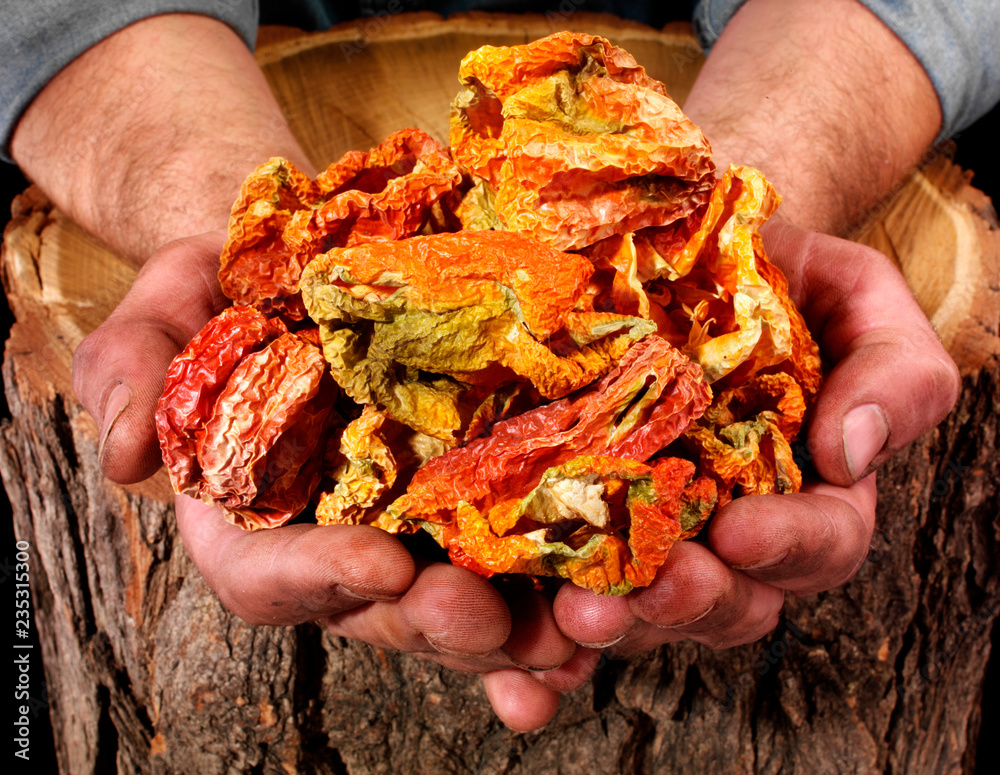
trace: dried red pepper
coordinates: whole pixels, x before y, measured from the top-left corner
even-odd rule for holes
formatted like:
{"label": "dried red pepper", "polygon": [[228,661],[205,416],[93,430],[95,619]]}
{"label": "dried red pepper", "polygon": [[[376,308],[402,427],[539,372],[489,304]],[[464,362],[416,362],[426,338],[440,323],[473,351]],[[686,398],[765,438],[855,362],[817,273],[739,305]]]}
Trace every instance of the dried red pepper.
{"label": "dried red pepper", "polygon": [[747,384],[726,389],[716,397],[711,406],[685,433],[685,439],[699,456],[699,470],[712,476],[719,484],[721,504],[743,495],[798,492],[802,483],[801,473],[794,460],[790,443],[797,435],[802,425],[806,404],[802,389],[791,375],[784,373],[755,375]]}
{"label": "dried red pepper", "polygon": [[[789,295],[785,276],[768,261],[758,229],[778,205],[780,199],[758,170],[732,166],[719,180],[704,213],[666,229],[648,229],[602,241],[586,250],[596,265],[613,275],[604,292],[606,302],[619,312],[637,314],[655,320],[659,332],[701,365],[716,394],[712,407],[687,435],[699,455],[701,470],[717,478],[725,502],[735,487],[739,494],[798,491],[802,480],[789,446],[799,432],[809,399],[818,392],[823,377],[818,349]],[[768,399],[754,412],[731,413],[726,408],[733,401],[746,405],[747,393]]]}
{"label": "dried red pepper", "polygon": [[[632,558],[650,555],[649,548],[637,532],[638,543],[625,552],[622,535],[629,535],[630,519],[622,519],[614,526],[590,524],[599,531],[581,544],[554,541],[549,534],[535,534],[540,522],[561,522],[560,533],[571,533],[586,522],[587,499],[594,506],[606,493],[616,494],[605,480],[599,495],[587,494],[587,478],[597,474],[619,480],[636,480],[653,475],[644,462],[676,439],[707,406],[711,395],[697,368],[665,341],[650,335],[635,345],[610,374],[580,394],[542,406],[494,425],[491,434],[431,460],[414,475],[406,493],[388,509],[398,519],[419,523],[452,552],[453,561],[483,571],[567,575],[612,579],[593,588],[619,593],[627,590],[623,578],[647,578],[636,570],[625,572]],[[545,497],[537,490],[555,470],[562,481],[577,478],[575,506],[568,497],[561,502],[570,511],[562,520],[544,520],[532,504]],[[651,497],[648,490],[636,490],[633,512],[641,524],[681,515],[662,487],[659,496]],[[702,499],[701,521],[715,503],[714,485],[706,481],[696,485],[700,493],[708,486],[711,496]],[[685,487],[694,477],[694,465],[685,462]],[[576,551],[594,537],[583,556]],[[664,535],[664,545],[669,547],[669,535]]]}
{"label": "dried red pepper", "polygon": [[746,167],[730,167],[718,181],[708,206],[698,219],[691,219],[670,229],[647,229],[599,243],[586,250],[597,266],[612,270],[611,305],[619,312],[633,312],[656,320],[659,332],[703,367],[706,379],[721,388],[729,384],[741,384],[760,371],[778,368],[792,371],[808,396],[816,392],[822,379],[818,349],[790,298],[783,274],[767,260],[758,229],[774,211],[781,200],[760,172]]}
{"label": "dried red pepper", "polygon": [[251,307],[232,307],[210,321],[171,364],[155,418],[162,452],[175,490],[223,507],[229,521],[248,529],[280,526],[304,509],[320,479],[323,442],[336,388],[327,371],[314,330],[292,334],[280,321],[268,319]]}
{"label": "dried red pepper", "polygon": [[562,577],[599,594],[624,594],[637,586],[648,586],[663,563],[673,543],[696,534],[713,509],[716,499],[715,483],[707,477],[696,477],[694,463],[669,456],[649,465],[622,458],[582,456],[547,470],[538,485],[523,498],[513,498],[494,505],[486,515],[467,503],[459,503],[453,524],[426,523],[424,527],[448,549],[453,562],[482,574],[511,573]]}
{"label": "dried red pepper", "polygon": [[446,447],[441,441],[412,430],[369,405],[365,407],[361,415],[347,425],[340,435],[338,448],[329,449],[325,463],[325,483],[321,485],[316,510],[317,521],[321,524],[371,524],[391,532],[409,528],[387,511],[392,500],[401,495],[414,471],[430,459],[445,453]]}
{"label": "dried red pepper", "polygon": [[[780,272],[767,261],[758,229],[781,201],[759,171],[732,166],[717,182],[706,139],[630,55],[599,37],[564,32],[524,46],[480,48],[461,63],[462,92],[452,105],[451,153],[418,130],[402,130],[368,153],[350,152],[313,181],[275,158],[248,179],[233,210],[219,277],[228,296],[242,303],[211,322],[172,365],[156,422],[175,488],[225,507],[229,519],[248,529],[281,525],[314,500],[321,524],[373,524],[388,531],[427,529],[456,562],[478,572],[559,575],[598,592],[619,594],[651,582],[673,542],[694,535],[715,508],[742,494],[796,491],[802,482],[789,447],[821,382],[819,356]],[[365,407],[329,440],[335,388],[327,368],[349,397]],[[308,314],[319,327],[292,333],[282,321],[301,321]]]}
{"label": "dried red pepper", "polygon": [[490,434],[431,460],[414,475],[406,495],[395,505],[398,513],[412,519],[449,522],[459,500],[484,510],[513,493],[524,494],[537,484],[545,470],[582,455],[603,455],[626,458],[643,462],[677,438],[708,406],[711,396],[698,368],[663,340],[650,335],[632,347],[613,371],[581,394],[547,404],[496,424]]}

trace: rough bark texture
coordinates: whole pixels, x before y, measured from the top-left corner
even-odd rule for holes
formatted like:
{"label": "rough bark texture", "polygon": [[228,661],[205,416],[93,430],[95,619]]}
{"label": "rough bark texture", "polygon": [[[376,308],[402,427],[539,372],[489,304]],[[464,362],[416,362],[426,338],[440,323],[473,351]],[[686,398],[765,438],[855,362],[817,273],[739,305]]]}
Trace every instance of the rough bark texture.
{"label": "rough bark texture", "polygon": [[[981,689],[1000,603],[998,469],[1000,243],[989,203],[943,160],[925,175],[952,210],[942,229],[960,229],[976,269],[969,307],[949,319],[950,345],[964,370],[960,404],[946,421],[879,471],[879,525],[869,558],[854,581],[830,593],[787,601],[783,625],[762,643],[717,653],[690,643],[668,647],[634,660],[604,662],[587,687],[565,698],[555,721],[541,733],[512,734],[496,721],[477,680],[410,657],[331,638],[314,625],[291,628],[250,627],[226,612],[190,565],[177,538],[165,476],[131,488],[112,485],[99,472],[95,424],[76,403],[69,384],[70,357],[78,339],[103,318],[131,277],[34,193],[20,200],[5,241],[3,277],[17,320],[6,346],[3,377],[13,419],[2,427],[0,470],[13,507],[17,537],[30,543],[34,620],[42,646],[57,756],[64,773],[501,773],[883,773],[972,772],[980,723]],[[898,229],[911,234],[903,191],[874,230],[883,249],[906,258]],[[362,46],[364,56],[380,57],[375,41]],[[464,27],[457,46],[475,45]],[[72,268],[58,259],[72,245]]]}

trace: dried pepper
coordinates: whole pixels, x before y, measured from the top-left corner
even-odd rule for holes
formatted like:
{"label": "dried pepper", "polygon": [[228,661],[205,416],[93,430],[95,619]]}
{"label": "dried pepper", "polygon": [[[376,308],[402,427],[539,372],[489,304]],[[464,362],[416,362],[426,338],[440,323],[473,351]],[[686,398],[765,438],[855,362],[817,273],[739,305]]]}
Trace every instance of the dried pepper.
{"label": "dried pepper", "polygon": [[632,347],[613,371],[581,393],[536,408],[496,424],[490,434],[429,461],[413,477],[405,495],[390,508],[398,518],[442,525],[454,524],[459,506],[470,506],[483,512],[512,497],[522,497],[538,484],[547,470],[582,456],[605,456],[643,463],[678,437],[708,406],[712,394],[701,378],[700,369],[659,337],[648,336]]}
{"label": "dried pepper", "polygon": [[693,536],[716,509],[740,495],[796,491],[802,483],[790,449],[822,380],[819,355],[780,271],[767,260],[759,230],[781,200],[757,170],[732,166],[717,179],[707,140],[628,53],[593,35],[559,33],[523,46],[482,48],[468,55],[460,67],[461,92],[452,104],[450,150],[413,128],[396,133],[368,153],[350,152],[312,181],[283,159],[273,159],[249,176],[234,207],[219,274],[225,293],[239,304],[210,322],[171,366],[156,420],[174,489],[222,506],[230,520],[248,529],[279,526],[309,507],[320,524],[371,524],[391,532],[426,530],[458,564],[479,572],[559,576],[600,593],[622,594],[651,582],[674,542]]}
{"label": "dried pepper", "polygon": [[251,307],[232,307],[210,321],[175,359],[167,372],[164,392],[157,407],[156,422],[162,452],[175,490],[223,507],[228,519],[246,529],[280,526],[304,509],[320,480],[323,442],[337,387],[330,378],[314,331],[290,333],[280,321],[267,318]]}
{"label": "dried pepper", "polygon": [[[648,568],[649,549],[640,537],[627,548],[619,533],[628,531],[628,519],[611,526],[583,518],[589,506],[606,509],[594,501],[621,491],[609,481],[633,481],[628,511],[640,519],[680,522],[679,494],[670,497],[663,486],[644,489],[635,483],[654,474],[643,463],[678,437],[706,408],[712,396],[697,367],[662,339],[650,335],[631,348],[613,372],[580,394],[547,404],[496,424],[490,434],[428,461],[413,477],[405,495],[392,504],[389,513],[402,520],[419,523],[450,551],[454,562],[486,572],[522,572],[590,580],[591,589],[620,593],[645,574],[624,569],[634,561]],[[562,519],[541,519],[538,505],[552,490],[551,482],[556,475],[581,497],[560,499],[565,511]],[[679,536],[703,520],[715,502],[715,484],[706,479],[694,483],[700,517],[674,532]],[[561,534],[588,535],[583,543],[555,541],[549,532],[537,533],[538,523],[557,523]],[[685,487],[693,483],[694,465],[685,462]],[[662,535],[664,552],[671,541],[669,534]],[[598,488],[594,476],[605,478]]]}
{"label": "dried pepper", "polygon": [[517,47],[485,46],[465,56],[458,75],[464,88],[452,104],[450,140],[455,158],[478,185],[464,202],[461,214],[467,228],[486,226],[521,231],[563,250],[578,249],[604,238],[646,227],[667,225],[688,216],[706,201],[712,188],[714,168],[706,138],[667,95],[663,84],[649,77],[629,53],[596,36],[563,32]]}
{"label": "dried pepper", "polygon": [[390,515],[387,509],[394,497],[403,493],[396,488],[400,481],[406,482],[414,471],[429,460],[444,453],[446,448],[441,441],[412,430],[394,421],[371,405],[365,407],[361,415],[347,425],[340,436],[339,446],[324,464],[329,486],[321,485],[316,510],[316,519],[321,524],[372,524],[392,533],[407,528],[401,521]]}
{"label": "dried pepper", "polygon": [[545,471],[538,485],[524,497],[498,502],[485,515],[469,503],[459,502],[453,523],[427,523],[423,526],[448,549],[453,562],[485,575],[512,573],[562,577],[599,594],[625,594],[633,588],[650,584],[674,542],[695,535],[711,513],[716,501],[715,483],[707,477],[695,477],[695,464],[675,457],[660,458],[653,466],[622,458],[581,456]]}
{"label": "dried pepper", "polygon": [[634,342],[654,329],[640,318],[593,311],[586,292],[593,266],[584,256],[562,253],[525,236],[508,232],[461,233],[424,236],[333,250],[313,260],[302,273],[301,290],[310,316],[319,324],[326,354],[338,383],[355,401],[385,409],[394,419],[452,444],[457,443],[479,405],[500,387],[514,380],[526,380],[545,398],[559,398],[603,376]]}
{"label": "dried pepper", "polygon": [[[700,218],[691,218],[667,228],[646,229],[599,242],[585,251],[598,267],[612,274],[602,300],[619,312],[637,314],[657,322],[657,331],[701,365],[717,396],[707,415],[720,418],[706,425],[704,419],[688,434],[704,469],[716,477],[726,500],[734,487],[747,494],[798,490],[802,477],[792,458],[789,445],[799,431],[808,400],[818,391],[822,378],[818,347],[809,335],[804,320],[789,297],[786,279],[767,259],[758,230],[781,201],[763,175],[751,168],[731,166],[720,178]],[[751,429],[746,416],[736,417],[725,411],[733,389],[764,390],[772,401],[781,403],[783,416],[796,418],[775,427],[766,411]],[[771,373],[788,379],[758,380]]]}
{"label": "dried pepper", "polygon": [[798,492],[802,483],[801,473],[794,461],[790,442],[800,430],[806,408],[803,390],[791,375],[783,373],[755,375],[746,385],[728,388],[717,396],[708,410],[685,432],[685,438],[699,455],[700,470],[710,473],[720,484],[720,500],[723,504],[735,496],[757,494]]}
{"label": "dried pepper", "polygon": [[445,148],[421,130],[409,129],[397,132],[366,154],[356,151],[349,152],[312,181],[285,159],[276,158],[259,167],[245,182],[230,215],[228,238],[221,257],[219,277],[223,292],[236,303],[257,306],[266,312],[279,311],[297,321],[306,317],[298,293],[299,275],[308,261],[333,247],[409,237],[427,227],[434,206],[456,192],[462,176]]}
{"label": "dried pepper", "polygon": [[788,296],[787,283],[780,271],[767,260],[758,230],[781,201],[763,175],[749,167],[730,167],[719,180],[695,230],[689,223],[680,224],[665,235],[664,230],[648,229],[593,245],[587,252],[597,265],[610,268],[615,274],[611,292],[613,306],[620,311],[631,310],[657,321],[658,331],[702,366],[709,383],[739,384],[760,371],[775,367],[789,368],[809,395],[815,394],[821,381],[818,349],[808,333],[803,319]]}

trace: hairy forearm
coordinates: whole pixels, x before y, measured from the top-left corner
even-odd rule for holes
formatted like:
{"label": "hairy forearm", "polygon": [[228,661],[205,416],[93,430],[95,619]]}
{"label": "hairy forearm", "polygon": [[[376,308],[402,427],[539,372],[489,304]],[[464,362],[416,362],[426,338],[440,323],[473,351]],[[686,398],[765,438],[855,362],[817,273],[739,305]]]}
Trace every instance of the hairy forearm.
{"label": "hairy forearm", "polygon": [[685,111],[702,127],[718,160],[754,165],[765,171],[785,200],[778,214],[799,226],[845,235],[919,160],[938,132],[942,116],[936,94],[921,65],[892,31],[856,0],[826,0],[817,4],[791,0],[751,0],[738,11],[714,47],[685,105]]}
{"label": "hairy forearm", "polygon": [[234,32],[222,22],[196,15],[163,15],[135,23],[99,43],[66,67],[31,103],[14,132],[10,148],[16,162],[64,212],[111,247],[138,263],[169,240],[223,227],[243,178],[270,155],[283,155],[312,172],[250,52]]}

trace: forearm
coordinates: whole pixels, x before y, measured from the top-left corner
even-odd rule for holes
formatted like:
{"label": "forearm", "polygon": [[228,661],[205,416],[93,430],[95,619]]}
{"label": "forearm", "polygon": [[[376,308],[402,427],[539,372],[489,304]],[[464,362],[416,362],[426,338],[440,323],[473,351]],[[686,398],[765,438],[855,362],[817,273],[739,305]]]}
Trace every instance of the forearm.
{"label": "forearm", "polygon": [[738,11],[713,48],[684,108],[706,134],[718,161],[748,164],[761,168],[785,199],[778,214],[797,225],[836,234],[846,234],[919,160],[938,132],[942,115],[935,91],[923,68],[891,30],[856,0],[826,0],[817,4],[793,0],[751,0]]}
{"label": "forearm", "polygon": [[11,149],[14,159],[62,210],[111,247],[139,263],[166,241],[226,226],[229,209],[246,174],[271,155],[284,155],[309,172],[313,171],[283,117],[279,107],[245,43],[224,23],[196,15],[163,15],[132,24],[88,50],[55,77],[25,111],[12,137]]}

